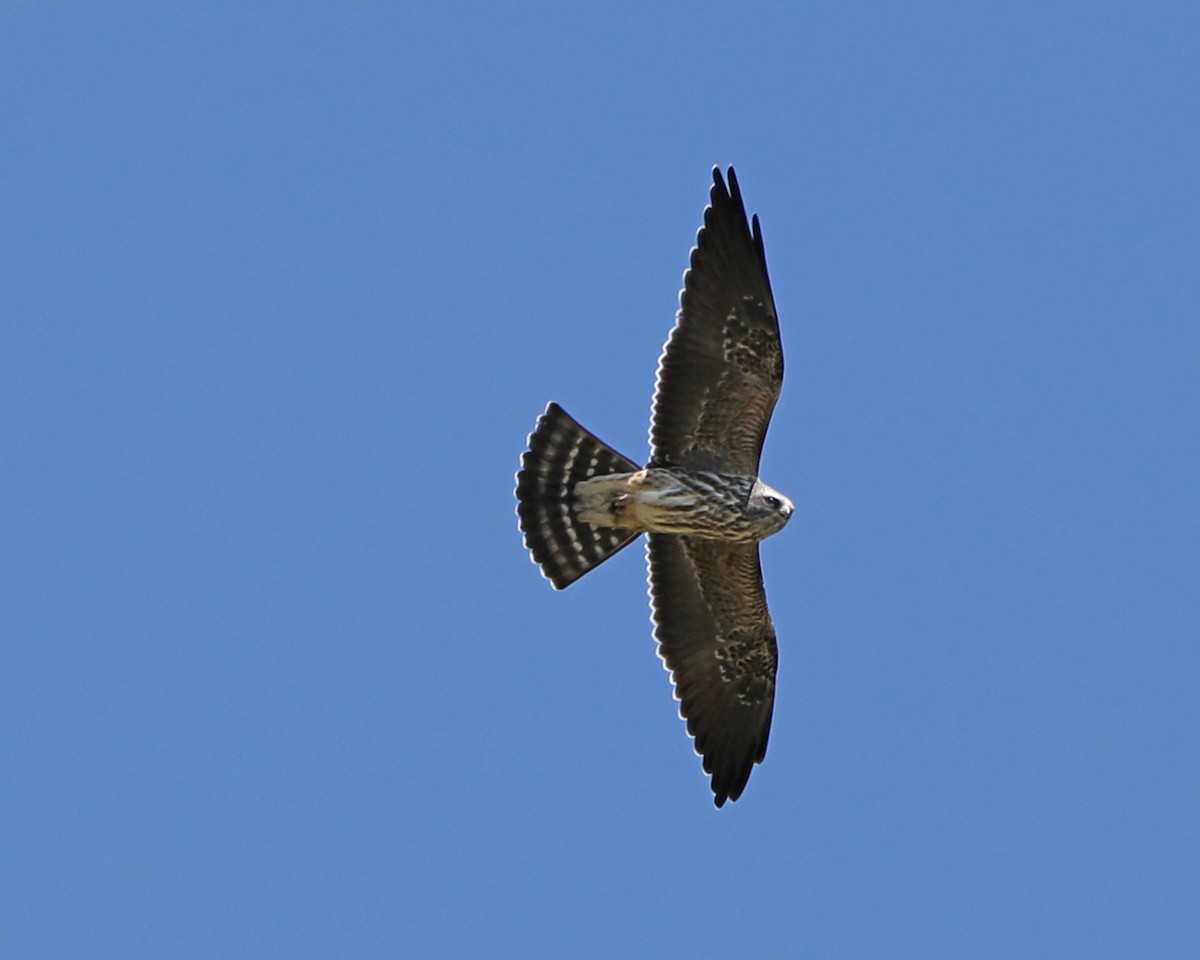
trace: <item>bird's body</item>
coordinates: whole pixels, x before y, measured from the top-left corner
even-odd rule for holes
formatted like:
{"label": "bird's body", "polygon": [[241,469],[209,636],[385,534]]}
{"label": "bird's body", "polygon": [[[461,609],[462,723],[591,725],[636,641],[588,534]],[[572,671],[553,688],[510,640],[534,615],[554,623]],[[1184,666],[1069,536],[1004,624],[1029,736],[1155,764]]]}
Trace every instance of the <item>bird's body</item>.
{"label": "bird's body", "polygon": [[759,566],[757,542],[783,528],[794,510],[792,502],[757,477],[761,447],[783,378],[782,351],[757,218],[749,225],[732,167],[727,188],[716,168],[711,196],[680,297],[681,308],[659,364],[650,431],[652,457],[644,467],[618,453],[551,403],[539,420],[517,476],[518,520],[533,559],[558,590],[566,587],[641,535],[646,533],[652,615],[661,658],[670,672],[681,711],[711,779],[716,805],[739,798],[754,764],[764,758],[773,710],[778,653]]}
{"label": "bird's body", "polygon": [[590,525],[646,533],[661,533],[742,542],[756,542],[781,529],[791,512],[791,501],[753,476],[721,474],[713,472],[648,467],[639,471],[592,478],[578,483],[573,490],[577,498],[576,517]]}

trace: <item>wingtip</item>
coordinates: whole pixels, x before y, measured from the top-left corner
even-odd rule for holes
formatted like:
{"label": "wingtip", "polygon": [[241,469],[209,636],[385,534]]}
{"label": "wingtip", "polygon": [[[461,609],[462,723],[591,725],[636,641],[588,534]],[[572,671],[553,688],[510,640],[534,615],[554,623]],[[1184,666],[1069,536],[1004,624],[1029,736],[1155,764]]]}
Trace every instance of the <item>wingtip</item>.
{"label": "wingtip", "polygon": [[[748,220],[737,176],[733,164],[726,167],[726,174],[723,178],[720,166],[713,166],[713,186],[710,193],[710,202],[705,211],[704,226],[710,225],[713,210],[731,204],[734,211],[740,214],[743,224],[747,224]],[[754,235],[758,235],[757,215],[754,215]]]}
{"label": "wingtip", "polygon": [[711,788],[714,794],[714,806],[719,809],[724,807],[726,803],[734,803],[739,800],[743,793],[747,782],[743,779],[740,784],[735,782],[731,785],[727,784],[719,788],[714,784]]}
{"label": "wingtip", "polygon": [[749,772],[731,784],[727,783],[718,788],[715,783],[711,785],[714,795],[714,804],[718,809],[723,808],[726,802],[733,803],[739,800],[745,789],[749,776]]}
{"label": "wingtip", "polygon": [[740,190],[736,173],[733,166],[729,164],[723,176],[720,165],[714,165],[712,169],[713,185],[714,190],[728,196],[736,197],[740,195]]}

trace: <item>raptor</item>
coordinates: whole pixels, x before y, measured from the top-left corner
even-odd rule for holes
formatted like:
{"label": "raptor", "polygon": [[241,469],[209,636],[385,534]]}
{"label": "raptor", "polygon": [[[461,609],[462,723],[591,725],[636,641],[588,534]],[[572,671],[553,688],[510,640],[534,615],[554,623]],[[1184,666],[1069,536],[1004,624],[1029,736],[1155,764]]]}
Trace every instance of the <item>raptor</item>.
{"label": "raptor", "polygon": [[650,426],[650,460],[643,466],[615,451],[551,402],[538,420],[517,474],[517,519],[532,559],[557,590],[565,588],[638,537],[646,534],[651,609],[659,655],[670,674],[681,715],[710,779],[716,807],[740,798],[754,765],[765,758],[773,710],[779,652],[762,581],[758,542],[783,528],[794,511],[793,502],[758,478],[761,449],[782,383],[784,361],[757,214],[749,223],[733,167],[726,181],[715,167],[710,197],[684,279],[676,321],[659,360]]}

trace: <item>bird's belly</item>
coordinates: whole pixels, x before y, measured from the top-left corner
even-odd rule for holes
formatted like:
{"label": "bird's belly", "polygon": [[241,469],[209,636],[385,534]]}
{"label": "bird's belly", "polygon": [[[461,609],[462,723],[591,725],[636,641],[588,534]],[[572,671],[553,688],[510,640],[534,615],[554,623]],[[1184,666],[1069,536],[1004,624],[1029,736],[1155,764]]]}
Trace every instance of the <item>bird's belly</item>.
{"label": "bird's belly", "polygon": [[577,517],[594,526],[739,541],[751,541],[756,539],[742,505],[743,498],[736,485],[725,483],[719,475],[689,474],[661,468],[649,468],[633,473],[594,478],[580,482],[575,488]]}

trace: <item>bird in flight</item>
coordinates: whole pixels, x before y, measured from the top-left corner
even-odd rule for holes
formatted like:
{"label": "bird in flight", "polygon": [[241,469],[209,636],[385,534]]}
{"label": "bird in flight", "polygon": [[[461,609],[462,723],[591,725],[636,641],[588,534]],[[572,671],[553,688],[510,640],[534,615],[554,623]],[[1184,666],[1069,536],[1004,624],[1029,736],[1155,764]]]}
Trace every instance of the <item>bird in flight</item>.
{"label": "bird in flight", "polygon": [[757,215],[748,223],[736,174],[730,166],[727,186],[718,167],[680,295],[680,308],[658,364],[650,426],[650,458],[644,468],[602,442],[552,401],[538,420],[516,476],[519,526],[532,559],[556,589],[564,589],[642,534],[647,534],[648,576],[654,635],[689,734],[709,776],[716,807],[741,796],[754,765],[764,759],[772,717],[778,657],[775,631],[767,609],[757,542],[783,528],[795,509],[791,500],[758,479],[761,448],[782,384],[783,362],[779,331]]}

